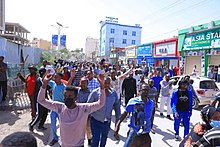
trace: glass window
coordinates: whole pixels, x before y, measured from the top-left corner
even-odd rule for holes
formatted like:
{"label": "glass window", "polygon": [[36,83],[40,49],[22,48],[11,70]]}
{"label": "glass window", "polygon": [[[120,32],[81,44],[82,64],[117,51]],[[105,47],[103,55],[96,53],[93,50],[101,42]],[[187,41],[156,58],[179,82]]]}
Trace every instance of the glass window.
{"label": "glass window", "polygon": [[132,40],[131,44],[134,45],[135,45],[136,41],[135,43],[135,40]]}
{"label": "glass window", "polygon": [[217,89],[217,86],[214,81],[201,81],[200,84],[200,88],[203,89]]}
{"label": "glass window", "polygon": [[132,36],[136,36],[136,31],[132,31]]}
{"label": "glass window", "polygon": [[114,38],[110,38],[110,43],[114,43]]}
{"label": "glass window", "polygon": [[111,33],[114,34],[115,33],[115,29],[111,29]]}
{"label": "glass window", "polygon": [[126,44],[127,40],[125,39],[123,39],[122,42],[122,44]]}
{"label": "glass window", "polygon": [[127,30],[123,30],[123,35],[127,35]]}

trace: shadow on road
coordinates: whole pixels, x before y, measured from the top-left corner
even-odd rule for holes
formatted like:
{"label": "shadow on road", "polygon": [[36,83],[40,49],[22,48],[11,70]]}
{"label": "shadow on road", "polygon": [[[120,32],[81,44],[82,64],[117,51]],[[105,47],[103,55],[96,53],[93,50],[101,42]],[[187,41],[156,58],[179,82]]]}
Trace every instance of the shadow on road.
{"label": "shadow on road", "polygon": [[[46,145],[47,145],[49,140],[50,134],[50,124],[46,123],[48,124],[46,124],[43,126],[47,128],[47,130],[43,131],[39,131],[38,129],[34,129],[33,135],[40,140],[42,140],[43,144]],[[36,126],[38,125],[36,125],[35,128],[38,128]]]}
{"label": "shadow on road", "polygon": [[21,114],[17,111],[0,111],[0,117],[1,115],[0,120],[0,125],[3,124],[8,123],[9,127],[10,126],[14,125],[16,121],[20,119],[19,114]]}
{"label": "shadow on road", "polygon": [[[157,128],[159,127],[154,125],[155,127],[155,131],[156,133],[161,135],[162,137],[163,135],[162,141],[166,144],[168,145],[166,146],[172,147],[174,147],[168,143],[167,140],[173,140],[174,139],[174,135],[175,133],[168,129],[165,131],[164,131],[159,128]],[[167,133],[170,132],[172,133]]]}

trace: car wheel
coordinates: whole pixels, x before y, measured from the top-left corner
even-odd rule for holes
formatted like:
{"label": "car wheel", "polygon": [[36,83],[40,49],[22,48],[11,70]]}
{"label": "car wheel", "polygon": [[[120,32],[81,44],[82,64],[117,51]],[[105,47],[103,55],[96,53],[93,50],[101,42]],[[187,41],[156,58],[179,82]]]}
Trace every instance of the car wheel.
{"label": "car wheel", "polygon": [[193,98],[192,103],[192,108],[194,109],[198,108],[198,103],[199,103],[197,99],[195,98]]}

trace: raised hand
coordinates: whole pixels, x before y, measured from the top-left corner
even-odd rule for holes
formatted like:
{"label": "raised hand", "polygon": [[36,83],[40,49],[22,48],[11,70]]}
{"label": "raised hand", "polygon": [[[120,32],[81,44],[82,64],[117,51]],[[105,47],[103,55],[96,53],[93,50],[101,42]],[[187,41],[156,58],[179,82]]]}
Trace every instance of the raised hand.
{"label": "raised hand", "polygon": [[46,74],[46,75],[43,80],[43,82],[48,82],[52,79],[53,75],[51,74]]}
{"label": "raised hand", "polygon": [[43,79],[43,83],[42,88],[45,89],[46,89],[48,83],[53,77],[53,75],[51,74],[46,74],[44,78]]}
{"label": "raised hand", "polygon": [[101,89],[104,89],[105,85],[105,83],[104,74],[100,74],[99,73],[98,80],[100,84]]}
{"label": "raised hand", "polygon": [[76,70],[73,68],[71,71],[71,77],[75,77],[76,73]]}

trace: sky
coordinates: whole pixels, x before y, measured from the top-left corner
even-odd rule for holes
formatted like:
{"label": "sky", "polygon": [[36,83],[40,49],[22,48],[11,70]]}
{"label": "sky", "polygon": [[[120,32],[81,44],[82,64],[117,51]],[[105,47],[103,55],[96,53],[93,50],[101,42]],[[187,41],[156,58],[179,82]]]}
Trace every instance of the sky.
{"label": "sky", "polygon": [[58,30],[50,25],[56,25],[56,21],[69,28],[61,29],[61,34],[67,34],[67,48],[73,50],[77,48],[84,48],[87,36],[99,39],[100,26],[99,22],[105,19],[106,16],[118,18],[120,24],[132,25],[139,24],[142,26],[142,37],[141,42],[142,44],[169,38],[177,35],[179,29],[182,29],[220,19],[220,0],[5,0],[5,18],[6,22],[12,22],[19,23],[31,32],[27,37],[31,40],[35,37],[40,39],[44,39],[50,41],[52,40],[52,34],[57,34]]}

